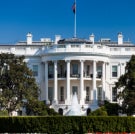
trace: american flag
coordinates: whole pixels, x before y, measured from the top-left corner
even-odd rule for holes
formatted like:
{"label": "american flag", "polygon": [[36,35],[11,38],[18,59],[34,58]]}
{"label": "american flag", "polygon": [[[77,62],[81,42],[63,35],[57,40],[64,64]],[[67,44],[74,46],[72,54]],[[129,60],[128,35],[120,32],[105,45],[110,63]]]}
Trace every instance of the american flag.
{"label": "american flag", "polygon": [[77,12],[76,11],[76,4],[75,1],[72,7],[73,13]]}

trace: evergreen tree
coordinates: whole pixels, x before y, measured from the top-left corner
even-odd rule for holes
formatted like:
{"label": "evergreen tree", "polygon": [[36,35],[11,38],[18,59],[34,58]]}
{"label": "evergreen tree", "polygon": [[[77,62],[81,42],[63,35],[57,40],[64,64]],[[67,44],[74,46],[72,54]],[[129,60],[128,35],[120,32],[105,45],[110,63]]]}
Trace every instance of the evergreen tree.
{"label": "evergreen tree", "polygon": [[27,102],[28,103],[32,101],[37,101],[38,99],[38,92],[39,90],[37,86],[31,70],[29,69],[24,61],[24,56],[21,56],[19,57],[12,54],[6,54],[2,53],[1,55],[0,53],[0,108],[2,109],[6,109],[10,115],[12,111],[16,111],[21,109],[20,108]]}
{"label": "evergreen tree", "polygon": [[122,99],[122,106],[123,112],[128,114],[129,115],[133,115],[131,114],[135,113],[135,55],[132,55],[132,56],[129,62],[127,62],[125,69],[125,74],[123,74],[119,79],[117,83],[116,81],[115,88],[120,89],[121,89],[121,92],[118,93],[118,99]]}

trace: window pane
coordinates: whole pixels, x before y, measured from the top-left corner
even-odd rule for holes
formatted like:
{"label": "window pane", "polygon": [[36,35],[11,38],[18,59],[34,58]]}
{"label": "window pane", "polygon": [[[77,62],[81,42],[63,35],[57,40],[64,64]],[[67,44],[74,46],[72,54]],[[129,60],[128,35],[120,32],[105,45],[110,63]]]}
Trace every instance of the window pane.
{"label": "window pane", "polygon": [[100,78],[102,77],[102,66],[97,66],[97,77]]}
{"label": "window pane", "polygon": [[98,100],[102,100],[102,88],[100,87],[97,88],[98,96]]}
{"label": "window pane", "polygon": [[117,66],[112,66],[112,72],[117,72]]}
{"label": "window pane", "polygon": [[90,73],[90,66],[88,64],[86,67],[86,72],[88,76]]}
{"label": "window pane", "polygon": [[54,69],[53,65],[49,65],[49,66],[48,70],[49,74],[53,74],[54,70]]}
{"label": "window pane", "polygon": [[89,101],[90,97],[89,98],[90,92],[90,91],[89,87],[86,87],[86,101]]}
{"label": "window pane", "polygon": [[97,66],[97,72],[102,72],[102,66]]}
{"label": "window pane", "polygon": [[78,64],[73,64],[73,74],[78,74]]}
{"label": "window pane", "polygon": [[38,65],[33,65],[33,76],[38,76]]}
{"label": "window pane", "polygon": [[49,78],[53,78],[54,76],[54,65],[53,64],[49,64],[48,69],[48,76]]}
{"label": "window pane", "polygon": [[73,86],[72,89],[72,94],[76,94],[74,93],[78,94],[78,91],[77,86]]}
{"label": "window pane", "polygon": [[117,66],[112,66],[112,77],[117,77]]}
{"label": "window pane", "polygon": [[61,87],[60,90],[60,101],[64,101],[64,87]]}

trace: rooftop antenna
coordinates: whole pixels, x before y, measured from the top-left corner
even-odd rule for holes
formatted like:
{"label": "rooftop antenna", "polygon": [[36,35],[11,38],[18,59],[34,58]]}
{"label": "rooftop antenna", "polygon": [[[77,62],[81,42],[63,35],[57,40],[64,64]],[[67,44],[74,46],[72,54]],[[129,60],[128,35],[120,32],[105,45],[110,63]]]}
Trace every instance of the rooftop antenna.
{"label": "rooftop antenna", "polygon": [[75,0],[73,5],[72,8],[74,15],[74,38],[76,38],[76,0]]}

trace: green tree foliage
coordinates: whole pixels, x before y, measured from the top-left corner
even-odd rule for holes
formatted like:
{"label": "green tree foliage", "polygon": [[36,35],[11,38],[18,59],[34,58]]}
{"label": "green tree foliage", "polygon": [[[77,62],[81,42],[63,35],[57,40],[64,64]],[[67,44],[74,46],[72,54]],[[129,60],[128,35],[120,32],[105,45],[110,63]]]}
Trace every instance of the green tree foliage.
{"label": "green tree foliage", "polygon": [[120,106],[116,103],[111,103],[107,101],[105,101],[104,104],[104,106],[107,112],[108,116],[117,116],[118,114],[119,109],[120,111]]}
{"label": "green tree foliage", "polygon": [[99,108],[94,111],[93,111],[88,115],[91,116],[107,116],[108,115],[105,107],[103,106]]}
{"label": "green tree foliage", "polygon": [[59,114],[58,113],[53,110],[55,109],[52,109],[47,106],[46,106],[44,102],[35,100],[36,101],[32,100],[30,102],[26,104],[26,111],[27,115],[31,115],[46,116],[59,116]]}
{"label": "green tree foliage", "polygon": [[37,86],[31,70],[29,69],[24,61],[24,56],[17,57],[12,54],[6,54],[2,53],[1,55],[0,53],[0,99],[1,109],[5,109],[7,110],[9,114],[13,111],[19,110],[22,106],[23,104],[23,100],[27,100],[29,104],[32,100],[37,100],[38,96],[38,92],[39,90]]}
{"label": "green tree foliage", "polygon": [[24,56],[16,56],[13,54],[6,54],[2,53],[1,55],[0,53],[0,109],[3,110],[7,110],[9,115],[10,115],[12,111],[19,111],[24,105],[27,109],[27,114],[30,115],[48,115],[47,109],[49,108],[42,102],[39,102],[38,99],[38,94],[40,90],[39,89],[33,76],[33,72],[28,68],[26,63],[24,61]]}
{"label": "green tree foliage", "polygon": [[8,116],[8,111],[6,110],[1,110],[0,112],[0,116]]}
{"label": "green tree foliage", "polygon": [[132,115],[135,111],[135,55],[132,55],[132,56],[129,62],[127,62],[125,69],[125,74],[121,76],[116,84],[115,88],[120,89],[122,89],[122,91],[118,93],[118,99],[122,99],[123,101],[122,106],[123,112],[129,114],[127,115]]}

